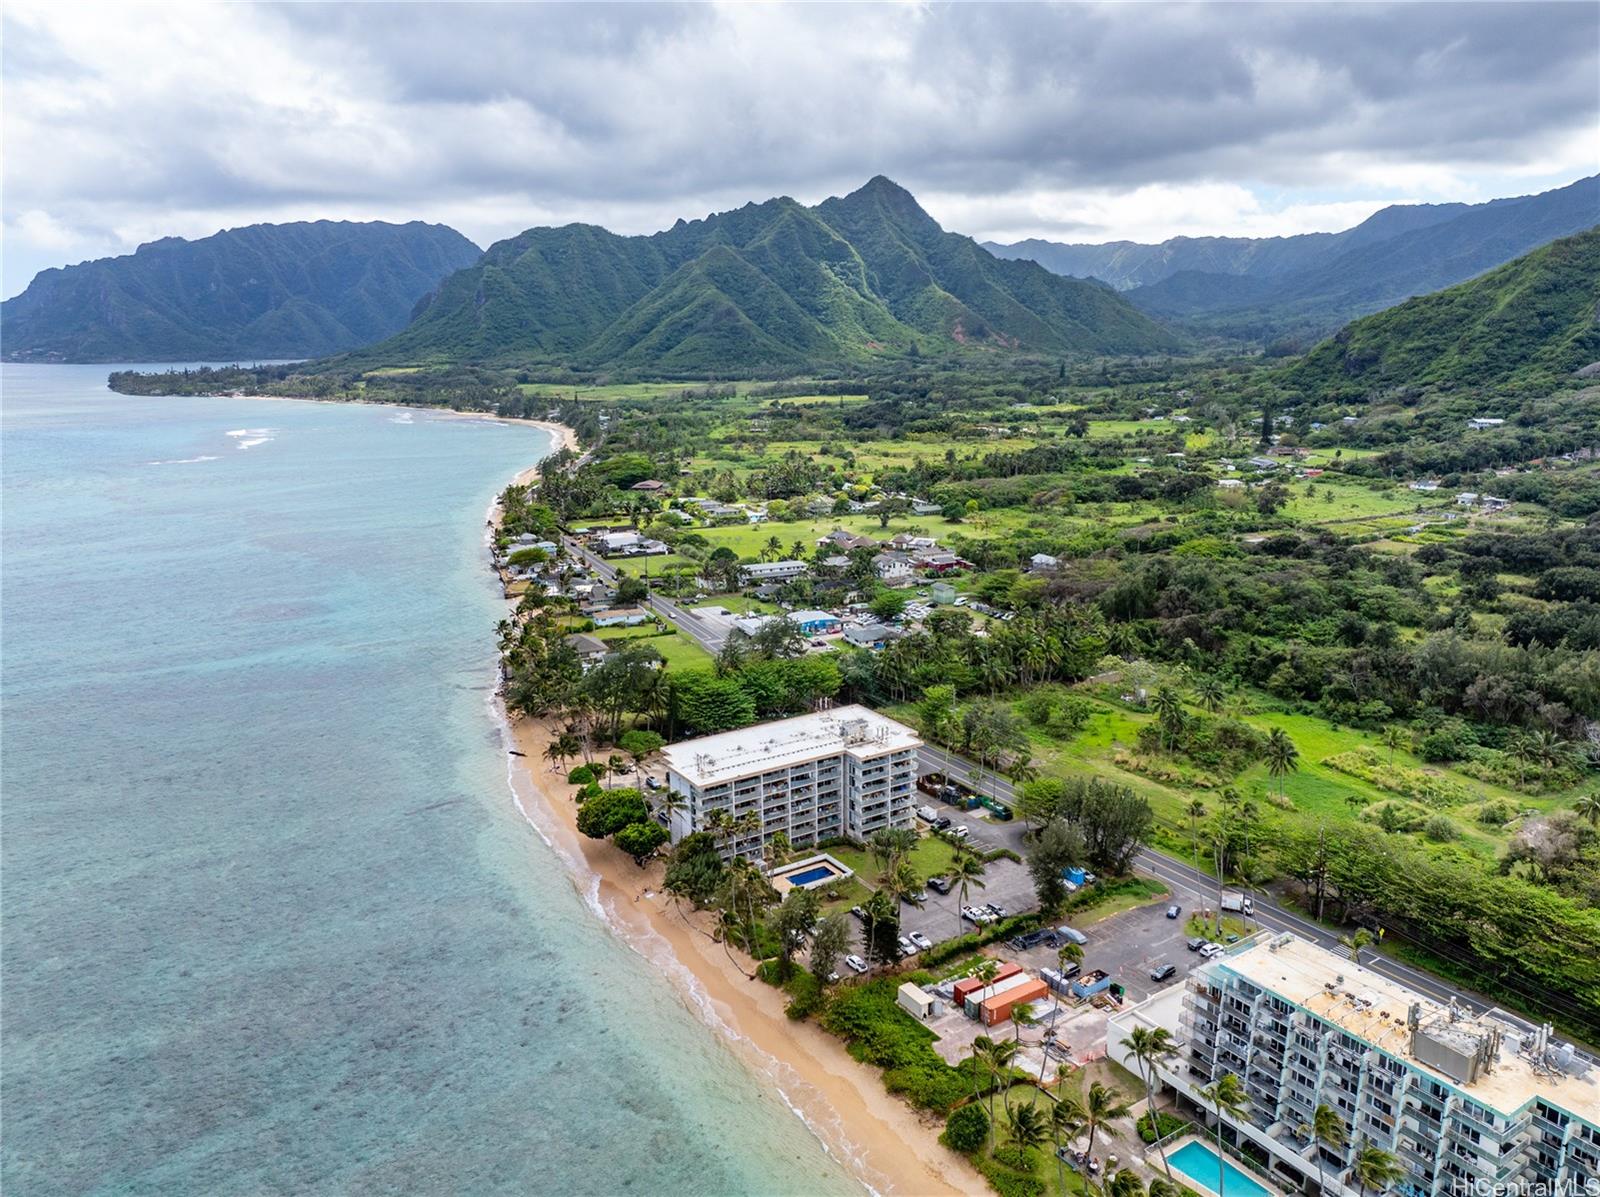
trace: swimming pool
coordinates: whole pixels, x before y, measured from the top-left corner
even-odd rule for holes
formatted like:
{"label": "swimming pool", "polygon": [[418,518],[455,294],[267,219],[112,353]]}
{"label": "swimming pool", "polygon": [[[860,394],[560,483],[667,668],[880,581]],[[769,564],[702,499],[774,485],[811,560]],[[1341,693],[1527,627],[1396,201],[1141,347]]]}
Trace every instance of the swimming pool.
{"label": "swimming pool", "polygon": [[813,867],[800,872],[787,875],[787,879],[791,885],[804,888],[817,882],[835,877],[837,872],[826,864]]}
{"label": "swimming pool", "polygon": [[780,895],[791,888],[811,889],[850,877],[854,874],[849,867],[827,853],[819,853],[772,869],[767,877]]}
{"label": "swimming pool", "polygon": [[1222,1193],[1224,1183],[1226,1197],[1273,1197],[1272,1191],[1225,1159],[1221,1160],[1220,1176],[1218,1156],[1213,1148],[1198,1140],[1191,1140],[1166,1157],[1174,1170],[1180,1172],[1203,1192]]}

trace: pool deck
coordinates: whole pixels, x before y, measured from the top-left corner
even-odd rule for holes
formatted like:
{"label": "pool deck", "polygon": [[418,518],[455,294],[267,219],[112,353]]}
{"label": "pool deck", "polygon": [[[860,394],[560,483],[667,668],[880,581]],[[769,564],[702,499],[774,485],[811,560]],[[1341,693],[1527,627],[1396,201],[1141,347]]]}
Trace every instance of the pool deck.
{"label": "pool deck", "polygon": [[[1197,1144],[1206,1150],[1213,1159],[1218,1155],[1217,1147],[1204,1136],[1189,1133],[1158,1151],[1151,1150],[1147,1155],[1157,1157],[1153,1163],[1159,1166],[1159,1160],[1164,1158],[1170,1162],[1172,1155],[1191,1144]],[[1254,1172],[1248,1169],[1224,1153],[1221,1157],[1224,1163],[1272,1197],[1284,1197],[1283,1191]],[[1183,1178],[1184,1183],[1203,1197],[1220,1197],[1216,1190],[1198,1180],[1177,1164],[1171,1164],[1173,1171]],[[1243,1197],[1231,1186],[1228,1190],[1228,1197]],[[1256,1197],[1253,1191],[1248,1197]]]}
{"label": "pool deck", "polygon": [[[780,896],[792,888],[812,889],[854,876],[854,870],[829,854],[821,853],[788,863],[772,870],[768,874],[769,882]],[[796,877],[818,869],[827,869],[826,874],[804,882],[793,880]]]}

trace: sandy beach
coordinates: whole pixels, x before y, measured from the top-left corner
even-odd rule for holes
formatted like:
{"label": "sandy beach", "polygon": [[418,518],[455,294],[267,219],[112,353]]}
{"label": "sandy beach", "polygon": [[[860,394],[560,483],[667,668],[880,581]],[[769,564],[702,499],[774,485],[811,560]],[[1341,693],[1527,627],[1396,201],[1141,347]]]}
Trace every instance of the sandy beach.
{"label": "sandy beach", "polygon": [[659,888],[665,866],[658,860],[642,870],[608,842],[587,840],[576,831],[576,807],[563,774],[549,772],[541,756],[549,740],[549,727],[534,720],[509,722],[519,757],[512,757],[512,783],[521,812],[566,861],[592,906],[627,944],[655,963],[674,984],[688,1009],[724,1035],[749,1066],[778,1085],[788,1103],[839,1160],[847,1164],[870,1190],[883,1194],[988,1193],[988,1187],[966,1162],[936,1141],[943,1124],[923,1116],[885,1091],[877,1071],[853,1061],[841,1043],[812,1024],[789,1021],[783,993],[749,976],[723,946],[710,938],[711,917],[675,902]]}

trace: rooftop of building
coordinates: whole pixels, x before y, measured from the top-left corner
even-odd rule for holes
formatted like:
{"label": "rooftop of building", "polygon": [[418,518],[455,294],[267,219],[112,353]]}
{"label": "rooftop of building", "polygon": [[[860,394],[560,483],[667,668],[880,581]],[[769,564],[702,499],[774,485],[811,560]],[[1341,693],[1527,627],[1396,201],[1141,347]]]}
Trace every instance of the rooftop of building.
{"label": "rooftop of building", "polygon": [[670,745],[662,752],[670,769],[693,784],[702,787],[841,751],[864,758],[921,746],[921,741],[911,728],[860,705],[846,705],[825,711],[760,724]]}
{"label": "rooftop of building", "polygon": [[[1286,933],[1262,937],[1214,963],[1304,1009],[1501,1114],[1511,1116],[1538,1097],[1575,1114],[1591,1115],[1600,1108],[1600,1070],[1555,1067],[1560,1046],[1552,1039],[1547,1050],[1535,1057],[1537,1029],[1498,1010],[1478,1016],[1460,1006],[1454,1010],[1404,985],[1300,937]],[[1418,1024],[1435,1040],[1469,1053],[1477,1041],[1498,1034],[1498,1047],[1490,1069],[1465,1084],[1415,1056],[1408,1022],[1414,1009]]]}

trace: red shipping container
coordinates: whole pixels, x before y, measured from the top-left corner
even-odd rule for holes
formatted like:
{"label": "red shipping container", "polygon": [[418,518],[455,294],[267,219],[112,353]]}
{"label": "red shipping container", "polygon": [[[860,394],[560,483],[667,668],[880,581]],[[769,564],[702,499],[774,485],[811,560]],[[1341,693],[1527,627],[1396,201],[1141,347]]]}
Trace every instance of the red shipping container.
{"label": "red shipping container", "polygon": [[1026,1004],[1047,996],[1049,992],[1048,986],[1042,979],[1033,978],[1029,981],[985,1000],[980,1009],[981,1021],[987,1026],[992,1026],[1009,1019],[1013,1008],[1020,1004]]}
{"label": "red shipping container", "polygon": [[995,981],[1003,979],[1021,972],[1021,967],[1013,962],[1002,963],[991,982],[985,982],[976,977],[966,977],[954,983],[953,990],[953,1004],[958,1009],[963,1005],[967,997]]}

